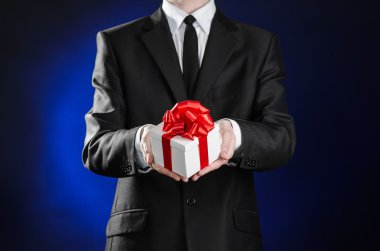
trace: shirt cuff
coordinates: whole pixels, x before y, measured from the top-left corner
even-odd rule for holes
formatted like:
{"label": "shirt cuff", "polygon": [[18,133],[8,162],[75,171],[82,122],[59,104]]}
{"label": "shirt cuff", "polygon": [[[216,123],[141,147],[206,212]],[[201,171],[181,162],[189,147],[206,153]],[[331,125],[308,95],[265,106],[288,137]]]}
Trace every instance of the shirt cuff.
{"label": "shirt cuff", "polygon": [[142,128],[146,125],[139,127],[136,133],[135,140],[135,160],[139,167],[138,170],[139,173],[147,173],[151,171],[152,169],[151,167],[147,165],[143,157],[143,156],[140,145],[141,139],[140,141],[141,136],[141,132]]}
{"label": "shirt cuff", "polygon": [[[241,145],[242,140],[241,137],[241,131],[240,127],[236,121],[232,119],[227,118],[223,118],[219,120],[225,119],[230,121],[232,125],[236,141],[235,144],[234,150],[238,149]],[[219,121],[218,119],[217,123]]]}

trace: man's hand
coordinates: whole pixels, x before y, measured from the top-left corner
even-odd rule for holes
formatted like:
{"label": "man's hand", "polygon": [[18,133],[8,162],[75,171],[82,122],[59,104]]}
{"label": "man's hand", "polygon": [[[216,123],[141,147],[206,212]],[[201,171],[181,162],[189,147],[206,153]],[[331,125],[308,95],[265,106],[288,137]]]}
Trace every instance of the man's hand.
{"label": "man's hand", "polygon": [[233,129],[231,122],[225,119],[224,119],[217,122],[219,126],[220,130],[220,134],[222,142],[221,145],[221,150],[220,157],[209,165],[202,169],[197,173],[192,176],[192,180],[195,181],[199,179],[202,176],[214,170],[219,169],[222,165],[227,164],[229,159],[232,158],[236,141],[235,135]]}
{"label": "man's hand", "polygon": [[144,161],[155,170],[160,173],[169,177],[177,181],[183,180],[181,181],[187,182],[189,178],[186,178],[175,173],[155,163],[154,162],[154,158],[151,147],[151,142],[150,129],[155,125],[152,125],[148,124],[141,129],[141,136],[140,145],[142,153],[143,153]]}

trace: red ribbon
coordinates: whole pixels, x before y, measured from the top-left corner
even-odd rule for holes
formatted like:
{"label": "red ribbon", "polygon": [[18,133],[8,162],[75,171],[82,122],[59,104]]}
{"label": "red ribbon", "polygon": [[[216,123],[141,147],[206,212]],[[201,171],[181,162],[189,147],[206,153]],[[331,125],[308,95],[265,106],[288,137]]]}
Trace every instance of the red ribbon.
{"label": "red ribbon", "polygon": [[172,171],[172,160],[170,142],[171,138],[178,135],[184,138],[187,138],[193,140],[194,136],[198,137],[199,143],[199,152],[201,169],[208,165],[208,156],[207,135],[214,127],[214,123],[209,113],[208,109],[201,105],[199,101],[188,100],[179,102],[170,110],[167,110],[162,119],[164,123],[163,128],[164,133],[162,136],[162,143],[164,162],[164,167]]}

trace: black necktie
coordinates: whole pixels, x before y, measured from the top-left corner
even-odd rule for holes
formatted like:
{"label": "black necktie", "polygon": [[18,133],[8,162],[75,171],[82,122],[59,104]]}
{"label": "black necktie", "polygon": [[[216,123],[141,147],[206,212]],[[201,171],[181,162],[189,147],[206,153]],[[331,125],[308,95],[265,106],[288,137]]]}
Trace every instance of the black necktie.
{"label": "black necktie", "polygon": [[186,86],[189,99],[191,99],[194,87],[198,73],[199,69],[198,48],[198,41],[196,31],[192,24],[196,19],[192,15],[188,15],[184,20],[185,25],[186,23],[186,28],[184,36],[183,49],[183,76]]}

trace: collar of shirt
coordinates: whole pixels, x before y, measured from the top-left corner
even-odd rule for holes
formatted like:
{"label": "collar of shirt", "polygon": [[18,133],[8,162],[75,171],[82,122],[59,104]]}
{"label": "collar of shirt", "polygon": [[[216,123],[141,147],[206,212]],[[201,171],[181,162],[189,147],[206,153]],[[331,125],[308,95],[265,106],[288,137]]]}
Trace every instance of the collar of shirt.
{"label": "collar of shirt", "polygon": [[[193,15],[196,20],[193,24],[196,28],[198,24],[208,36],[211,26],[211,22],[216,10],[216,6],[215,5],[214,0],[209,0],[207,3],[190,14]],[[172,35],[175,34],[182,23],[185,17],[189,15],[189,14],[173,4],[167,0],[163,0],[162,8],[168,20],[169,25]]]}

